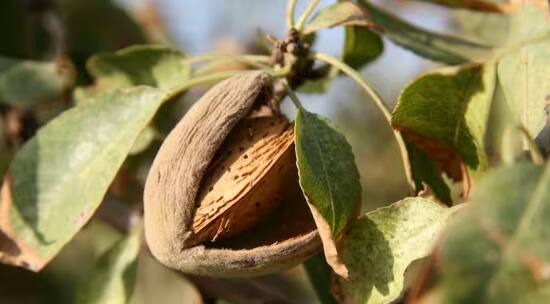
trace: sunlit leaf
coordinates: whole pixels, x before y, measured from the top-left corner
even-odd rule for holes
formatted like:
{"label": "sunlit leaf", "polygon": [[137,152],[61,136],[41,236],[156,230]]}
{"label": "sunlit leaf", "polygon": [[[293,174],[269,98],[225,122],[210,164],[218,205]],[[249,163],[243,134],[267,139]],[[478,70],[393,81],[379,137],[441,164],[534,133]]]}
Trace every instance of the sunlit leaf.
{"label": "sunlit leaf", "polygon": [[457,217],[449,226],[442,244],[441,257],[439,265],[442,278],[441,288],[445,303],[546,303],[550,301],[549,271],[550,267],[550,227],[547,222],[550,215],[550,168],[523,163],[494,170],[479,181],[471,199],[470,207]]}
{"label": "sunlit leaf", "polygon": [[0,229],[3,234],[0,240],[0,258],[2,262],[21,266],[36,271],[41,269],[80,229],[91,217],[106,193],[108,187],[140,132],[152,117],[167,96],[157,89],[146,87],[136,87],[130,89],[113,91],[97,96],[95,100],[73,108],[63,113],[38,131],[36,135],[22,147],[11,164],[2,188],[0,220]]}
{"label": "sunlit leaf", "polygon": [[128,302],[132,294],[136,277],[137,258],[139,253],[140,245],[139,235],[133,234],[123,237],[118,241],[105,253],[100,258],[97,262],[92,273],[80,284],[77,294],[77,303],[89,304],[102,303],[123,304]]}
{"label": "sunlit leaf", "polygon": [[[161,45],[137,45],[114,52],[98,54],[92,57],[87,64],[88,73],[95,78],[95,85],[88,87],[81,87],[76,90],[74,95],[78,104],[89,101],[93,101],[96,94],[103,91],[142,85],[148,85],[169,91],[191,78],[191,65],[182,53],[170,47]],[[140,135],[129,154],[136,154],[142,152],[154,141],[155,131],[152,126],[147,126]]]}
{"label": "sunlit leaf", "polygon": [[408,85],[401,93],[392,118],[392,125],[400,130],[408,142],[428,155],[438,166],[440,170],[455,179],[460,180],[462,175],[459,163],[463,162],[473,169],[484,169],[487,165],[487,157],[485,152],[484,141],[495,84],[495,67],[491,64],[448,68],[425,74]]}
{"label": "sunlit leaf", "polygon": [[355,217],[360,208],[361,192],[361,186],[359,182],[359,175],[351,148],[345,137],[338,132],[326,119],[303,109],[299,109],[295,124],[296,139],[295,143],[300,184],[306,197],[323,241],[324,248],[328,263],[340,274],[345,274],[345,267],[339,266],[335,243],[335,237],[344,231]]}
{"label": "sunlit leaf", "polygon": [[27,106],[40,101],[53,101],[61,97],[64,90],[68,88],[72,83],[72,79],[69,70],[53,62],[44,62],[25,60],[21,60],[3,57],[0,57],[0,102],[20,106]]}
{"label": "sunlit leaf", "polygon": [[414,261],[427,256],[431,251],[440,233],[444,228],[450,213],[448,209],[428,200],[420,198],[408,198],[391,205],[375,210],[366,214],[353,223],[343,242],[343,253],[344,261],[350,270],[349,279],[337,278],[336,287],[337,293],[342,303],[390,303],[401,294],[404,283],[404,274],[407,267]]}
{"label": "sunlit leaf", "polygon": [[503,55],[498,63],[498,78],[503,89],[505,99],[515,116],[516,120],[521,122],[529,131],[534,138],[546,127],[550,100],[550,57],[548,51],[550,47],[550,22],[546,20],[546,13],[530,6],[515,15],[513,20],[510,45],[512,49]]}
{"label": "sunlit leaf", "polygon": [[510,20],[510,14],[489,14],[466,10],[460,10],[453,12],[459,29],[465,36],[474,40],[483,42],[483,43],[499,47],[504,45],[509,36]]}

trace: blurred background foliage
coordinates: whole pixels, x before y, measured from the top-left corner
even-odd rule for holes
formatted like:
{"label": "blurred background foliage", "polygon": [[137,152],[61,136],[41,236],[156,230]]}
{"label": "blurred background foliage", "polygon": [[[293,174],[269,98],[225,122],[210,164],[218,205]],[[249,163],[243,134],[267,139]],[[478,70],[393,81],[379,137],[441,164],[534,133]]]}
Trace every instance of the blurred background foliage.
{"label": "blurred background foliage", "polygon": [[[1,0],[0,5],[0,56],[54,62],[68,81],[78,85],[88,85],[92,80],[85,70],[85,62],[92,54],[115,50],[138,43],[158,43],[174,45],[185,53],[221,52],[232,54],[262,52],[262,32],[279,37],[284,36],[285,1],[225,0],[23,0]],[[73,303],[78,284],[90,274],[95,262],[121,235],[125,222],[114,228],[102,220],[122,205],[140,211],[142,190],[148,166],[163,138],[205,88],[195,88],[174,102],[166,103],[162,108],[145,140],[153,143],[127,159],[111,188],[107,199],[96,216],[43,272],[36,273],[0,264],[0,303]],[[407,195],[407,188],[397,147],[383,118],[363,93],[349,78],[335,78],[325,94],[301,94],[306,108],[329,117],[346,136],[354,150],[363,188],[363,202],[365,211],[394,202]],[[421,2],[392,0],[375,2],[413,23],[445,33],[458,33],[464,37],[496,45],[502,44],[507,35],[507,20],[503,16],[461,11],[454,11]],[[20,144],[15,138],[29,138],[39,126],[73,104],[71,86],[67,85],[63,94],[40,99],[32,105],[0,105],[0,169],[2,173]],[[163,267],[143,253],[139,259],[137,282],[130,303],[190,303],[213,302],[200,294],[196,286],[208,286],[201,278],[185,277]],[[419,57],[385,40],[383,54],[360,71],[379,91],[385,100],[393,105],[401,89],[418,74],[440,65]],[[316,298],[302,268],[297,267],[279,275],[232,282],[236,288],[250,287],[251,294],[260,287],[271,299],[291,298],[297,303],[313,303]],[[323,30],[316,38],[315,49],[337,55],[343,44],[344,28]],[[293,117],[293,107],[285,101],[283,111]],[[298,1],[298,12],[305,7],[307,1]],[[13,125],[13,120],[29,122],[22,125]],[[333,2],[322,0],[320,5],[327,5]],[[1,62],[0,69],[6,68]]]}

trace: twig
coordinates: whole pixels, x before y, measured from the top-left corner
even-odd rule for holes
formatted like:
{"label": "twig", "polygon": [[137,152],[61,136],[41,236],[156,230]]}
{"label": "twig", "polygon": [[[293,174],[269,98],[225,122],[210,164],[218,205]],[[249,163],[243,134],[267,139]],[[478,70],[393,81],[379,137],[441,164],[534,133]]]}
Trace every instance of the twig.
{"label": "twig", "polygon": [[290,86],[286,80],[284,80],[283,83],[285,87],[287,95],[288,95],[293,103],[296,107],[297,108],[301,110],[303,109],[303,107],[297,96],[294,91]]}

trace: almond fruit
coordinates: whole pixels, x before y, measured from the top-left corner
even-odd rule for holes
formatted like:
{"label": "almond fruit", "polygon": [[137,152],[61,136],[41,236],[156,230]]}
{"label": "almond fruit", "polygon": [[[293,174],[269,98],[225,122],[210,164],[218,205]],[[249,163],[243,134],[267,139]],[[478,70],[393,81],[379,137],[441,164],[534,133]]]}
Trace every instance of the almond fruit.
{"label": "almond fruit", "polygon": [[235,276],[265,274],[298,264],[318,250],[320,243],[318,234],[298,184],[293,144],[294,140],[293,127],[283,116],[256,111],[269,101],[272,79],[268,74],[261,72],[247,72],[221,82],[208,91],[188,112],[166,138],[155,158],[146,181],[144,196],[145,235],[151,252],[161,263],[184,272],[217,276]]}

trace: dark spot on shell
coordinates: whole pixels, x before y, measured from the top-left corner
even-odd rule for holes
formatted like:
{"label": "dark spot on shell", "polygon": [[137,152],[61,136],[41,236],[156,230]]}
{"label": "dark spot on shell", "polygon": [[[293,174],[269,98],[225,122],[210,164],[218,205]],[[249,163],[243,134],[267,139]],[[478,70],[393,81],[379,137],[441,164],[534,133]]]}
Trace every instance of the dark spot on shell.
{"label": "dark spot on shell", "polygon": [[243,157],[245,159],[249,158],[247,157],[249,156],[245,154]]}
{"label": "dark spot on shell", "polygon": [[244,151],[244,147],[240,146],[239,149],[239,151],[243,152]]}
{"label": "dark spot on shell", "polygon": [[211,191],[213,190],[213,186],[210,186],[208,190]]}

